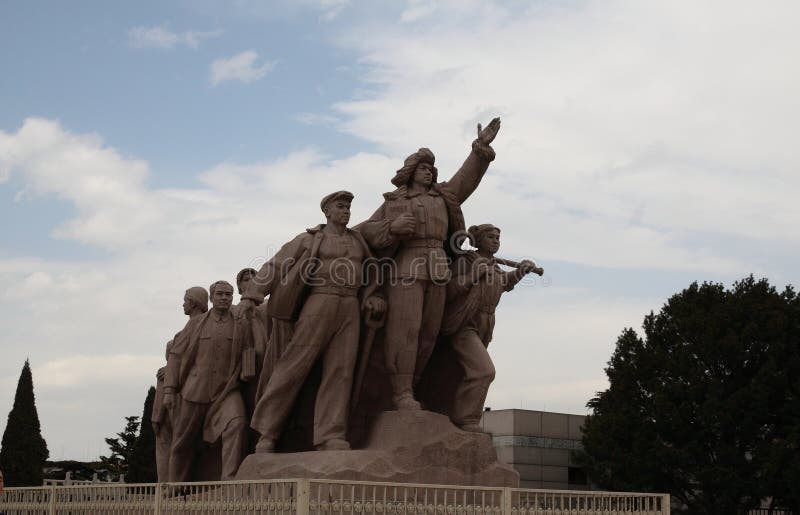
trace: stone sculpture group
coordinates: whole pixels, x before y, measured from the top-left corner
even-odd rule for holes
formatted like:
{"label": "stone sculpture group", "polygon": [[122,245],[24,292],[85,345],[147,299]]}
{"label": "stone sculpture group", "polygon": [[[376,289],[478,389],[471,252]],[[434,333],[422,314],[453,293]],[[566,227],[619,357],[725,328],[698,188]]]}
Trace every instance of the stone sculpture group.
{"label": "stone sculpture group", "polygon": [[[297,451],[332,452],[341,462],[343,450],[375,448],[398,439],[398,434],[379,434],[378,415],[385,412],[412,412],[408,427],[388,431],[402,434],[417,422],[444,430],[480,434],[479,423],[486,395],[496,372],[487,351],[494,327],[494,312],[503,292],[510,291],[526,274],[543,272],[531,261],[512,262],[494,258],[500,244],[500,229],[488,223],[467,227],[461,207],[478,186],[496,154],[490,145],[501,126],[497,117],[484,128],[480,125],[469,156],[449,181],[439,183],[434,154],[425,147],[409,156],[391,180],[396,189],[384,194],[384,202],[369,219],[350,229],[351,192],[338,191],[325,196],[319,204],[327,222],[300,233],[259,269],[242,269],[235,278],[242,301],[233,306],[234,287],[225,281],[186,290],[183,307],[189,322],[167,345],[167,365],[157,372],[158,385],[152,420],[157,437],[158,481],[233,480],[246,456]],[[442,419],[425,418],[428,409],[447,416],[455,427],[441,429]],[[476,250],[462,250],[467,239]],[[498,264],[512,267],[506,272]]]}

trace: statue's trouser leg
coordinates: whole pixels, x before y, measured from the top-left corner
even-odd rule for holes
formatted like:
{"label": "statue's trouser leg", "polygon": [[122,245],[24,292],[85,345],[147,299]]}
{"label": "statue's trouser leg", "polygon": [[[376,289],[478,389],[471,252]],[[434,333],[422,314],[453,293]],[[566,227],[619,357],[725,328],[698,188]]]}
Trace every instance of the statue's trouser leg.
{"label": "statue's trouser leg", "polygon": [[[255,409],[259,384],[259,379],[261,376],[261,370],[263,362],[263,355],[260,361],[258,355],[256,357],[256,374],[254,379],[245,383],[242,387],[242,395],[244,402],[246,417],[247,420],[251,420]],[[249,454],[254,452],[255,446],[259,438],[259,434],[256,431],[249,428],[249,424],[245,424],[248,426],[246,430],[247,434],[247,450],[245,454]]]}
{"label": "statue's trouser leg", "polygon": [[485,345],[475,331],[469,329],[460,331],[452,337],[451,346],[464,370],[464,376],[456,391],[451,420],[458,426],[479,423],[488,389],[495,376],[495,369]]}
{"label": "statue's trouser leg", "polygon": [[162,415],[162,422],[156,437],[156,455],[157,475],[159,482],[165,482],[169,481],[169,462],[173,431],[170,417],[167,415]]}
{"label": "statue's trouser leg", "polygon": [[402,395],[411,394],[415,372],[420,375],[432,352],[440,326],[444,309],[445,287],[423,280],[416,280],[409,283],[399,282],[388,289],[387,299],[388,309],[386,327],[386,367],[392,378],[393,394],[395,398]]}
{"label": "statue's trouser leg", "polygon": [[192,480],[191,474],[194,458],[198,451],[197,447],[201,439],[204,419],[210,404],[190,402],[182,399],[178,410],[174,411],[177,415],[173,420],[173,436],[169,462],[170,471],[169,476],[169,482],[186,482]]}
{"label": "statue's trouser leg", "polygon": [[[272,319],[269,343],[267,347],[261,369],[255,401],[257,405],[259,399],[262,397],[268,383],[269,379],[273,374],[275,367],[291,339],[294,327],[293,323],[289,321],[277,319]],[[255,417],[255,409],[251,419]]]}
{"label": "statue's trouser leg", "polygon": [[359,342],[360,322],[360,311],[358,299],[354,296],[340,299],[338,317],[342,322],[323,355],[322,377],[315,403],[314,428],[314,446],[321,445],[330,440],[337,439],[346,440],[350,398]]}
{"label": "statue's trouser leg", "polygon": [[262,396],[258,401],[250,426],[261,434],[263,438],[278,440],[285,421],[310,370],[331,339],[336,333],[341,323],[337,318],[341,296],[323,294],[312,294],[306,301],[295,326],[291,341],[276,364]]}
{"label": "statue's trouser leg", "polygon": [[414,386],[415,388],[433,352],[440,329],[445,306],[446,294],[446,286],[425,281],[425,291],[423,303],[423,314],[419,334],[419,345],[414,372]]}
{"label": "statue's trouser leg", "polygon": [[244,458],[246,452],[248,437],[246,420],[244,416],[243,405],[239,399],[242,410],[242,414],[233,419],[228,423],[221,436],[221,449],[222,461],[221,480],[230,480],[234,479],[236,473]]}

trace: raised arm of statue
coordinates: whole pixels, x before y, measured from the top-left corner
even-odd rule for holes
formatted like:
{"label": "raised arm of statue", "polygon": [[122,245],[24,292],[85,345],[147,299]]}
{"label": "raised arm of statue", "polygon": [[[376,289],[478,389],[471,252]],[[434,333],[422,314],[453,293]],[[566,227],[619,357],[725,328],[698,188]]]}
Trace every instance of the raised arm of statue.
{"label": "raised arm of statue", "polygon": [[447,190],[454,195],[459,203],[463,203],[476,189],[489,166],[490,162],[494,160],[495,153],[490,144],[496,136],[500,127],[500,118],[494,118],[484,129],[478,124],[478,137],[473,141],[471,152],[460,168],[448,182],[442,184],[442,188]]}

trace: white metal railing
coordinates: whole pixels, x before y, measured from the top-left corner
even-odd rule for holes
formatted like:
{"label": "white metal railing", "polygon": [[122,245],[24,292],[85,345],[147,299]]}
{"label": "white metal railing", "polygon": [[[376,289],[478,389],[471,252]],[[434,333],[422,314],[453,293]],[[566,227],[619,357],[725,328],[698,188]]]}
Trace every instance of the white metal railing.
{"label": "white metal railing", "polygon": [[118,514],[131,515],[148,514],[165,515],[195,513],[294,515],[498,515],[627,514],[670,515],[670,500],[667,494],[543,490],[324,480],[288,479],[272,480],[190,483],[130,484],[104,484],[7,488],[0,496],[0,512],[17,515]]}
{"label": "white metal railing", "polygon": [[[94,472],[92,480],[80,480],[72,479],[70,470],[66,474],[65,479],[61,480],[57,479],[44,479],[44,486],[49,486],[53,485],[58,486],[66,486],[86,484],[111,483],[111,481],[101,481],[97,472]],[[119,479],[118,483],[125,483],[125,476],[123,473]]]}

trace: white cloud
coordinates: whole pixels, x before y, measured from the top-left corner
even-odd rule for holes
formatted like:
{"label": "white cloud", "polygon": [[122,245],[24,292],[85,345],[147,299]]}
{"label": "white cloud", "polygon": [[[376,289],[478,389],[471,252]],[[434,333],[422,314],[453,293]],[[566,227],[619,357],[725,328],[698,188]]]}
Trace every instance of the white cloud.
{"label": "white cloud", "polygon": [[332,126],[340,121],[338,118],[333,116],[324,114],[307,112],[302,112],[295,116],[295,119],[301,123],[308,125]]}
{"label": "white cloud", "polygon": [[[73,135],[63,130],[57,122],[39,118],[28,118],[16,134],[0,133],[0,169],[7,173],[16,168],[25,176],[27,195],[59,198],[74,203],[78,216],[65,222],[56,229],[55,235],[114,249],[132,243],[125,238],[146,239],[148,235],[142,230],[160,215],[157,203],[147,195],[145,184],[149,171],[147,163],[141,160],[123,158],[113,149],[104,146],[102,139],[97,134]],[[124,237],[114,238],[120,225],[129,229]]]}
{"label": "white cloud", "polygon": [[149,380],[153,377],[156,370],[163,365],[163,356],[120,354],[116,355],[92,356],[74,355],[60,359],[49,361],[37,366],[37,387],[44,388],[67,388],[96,383],[112,383],[118,381],[124,382],[131,379],[136,379],[140,380],[145,377]]}
{"label": "white cloud", "polygon": [[350,6],[351,2],[350,0],[319,0],[319,8],[322,12],[322,20],[328,22],[332,21],[338,17],[344,9]]}
{"label": "white cloud", "polygon": [[223,30],[203,31],[196,31],[174,32],[162,26],[137,26],[128,30],[128,42],[131,47],[138,48],[153,48],[172,49],[178,46],[182,46],[193,49],[199,48],[201,41],[218,37],[223,34]]}
{"label": "white cloud", "polygon": [[[419,146],[430,146],[443,162],[439,170],[453,170],[475,134],[474,124],[500,114],[504,123],[495,145],[498,155],[485,184],[467,204],[468,215],[490,216],[512,234],[530,236],[546,255],[579,263],[629,267],[663,266],[744,274],[753,269],[735,254],[708,246],[717,237],[738,239],[744,247],[755,241],[779,241],[785,251],[798,250],[800,211],[793,192],[800,189],[800,160],[792,140],[800,130],[800,105],[789,92],[800,89],[800,72],[790,57],[800,51],[800,41],[791,21],[800,11],[797,3],[783,2],[756,11],[746,2],[654,3],[590,1],[574,4],[535,4],[513,10],[497,2],[464,5],[410,2],[399,21],[363,24],[342,34],[341,43],[360,55],[370,93],[333,106],[344,119],[336,126],[373,143],[389,155],[407,154]],[[433,8],[436,16],[422,16]]]}
{"label": "white cloud", "polygon": [[[352,5],[352,0],[275,0],[268,2],[260,0],[237,0],[236,2],[228,3],[221,7],[220,12],[215,12],[215,16],[232,16],[250,22],[255,19],[263,21],[284,20],[306,15],[308,13],[318,13],[318,20],[326,23],[339,19],[340,14]],[[202,6],[200,10],[208,10],[208,6]],[[213,7],[210,11],[217,11]]]}
{"label": "white cloud", "polygon": [[436,2],[432,0],[409,0],[406,7],[401,14],[401,22],[413,22],[431,15],[436,9]]}
{"label": "white cloud", "polygon": [[624,327],[640,328],[643,317],[652,309],[657,309],[663,299],[643,298],[618,299],[602,292],[582,291],[558,291],[556,287],[519,286],[504,296],[497,311],[496,329],[489,350],[498,373],[487,398],[487,405],[496,408],[522,408],[584,414],[586,403],[596,392],[608,387],[604,368],[615,347],[616,340]]}
{"label": "white cloud", "polygon": [[245,83],[250,83],[261,79],[275,67],[277,61],[266,61],[261,64],[257,64],[259,57],[255,51],[251,50],[247,50],[226,59],[222,58],[213,61],[210,68],[210,75],[211,83],[215,86],[224,81],[229,80],[238,80]]}

